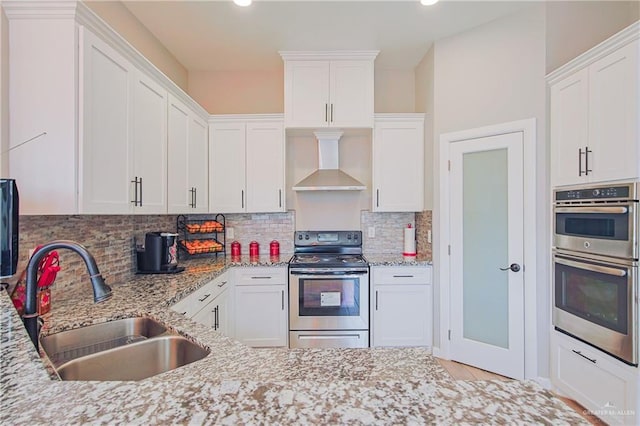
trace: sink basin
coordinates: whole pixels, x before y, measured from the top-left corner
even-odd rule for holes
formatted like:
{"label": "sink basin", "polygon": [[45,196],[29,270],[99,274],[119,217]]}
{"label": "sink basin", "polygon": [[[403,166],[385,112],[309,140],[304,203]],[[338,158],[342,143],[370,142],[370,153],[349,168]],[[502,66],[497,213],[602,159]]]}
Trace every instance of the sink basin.
{"label": "sink basin", "polygon": [[40,344],[52,363],[56,368],[69,361],[85,356],[152,338],[166,333],[167,329],[164,325],[150,318],[135,317],[98,324],[65,331],[40,338]]}
{"label": "sink basin", "polygon": [[199,360],[207,356],[209,351],[180,336],[171,335],[158,337],[130,345],[112,349],[75,359],[61,366],[57,371],[62,380],[93,380],[100,381],[123,380],[139,380],[180,367]]}

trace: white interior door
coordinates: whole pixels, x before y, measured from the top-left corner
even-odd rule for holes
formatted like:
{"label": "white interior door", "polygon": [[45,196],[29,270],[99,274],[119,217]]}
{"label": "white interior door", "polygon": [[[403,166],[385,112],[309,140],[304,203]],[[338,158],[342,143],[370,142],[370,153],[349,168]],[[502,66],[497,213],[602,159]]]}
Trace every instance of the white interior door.
{"label": "white interior door", "polygon": [[523,196],[523,132],[514,132],[505,134],[458,141],[450,144],[450,232],[451,244],[450,267],[450,316],[451,332],[450,353],[452,359],[509,377],[524,379],[525,356],[524,351],[524,273],[522,264],[524,259]]}

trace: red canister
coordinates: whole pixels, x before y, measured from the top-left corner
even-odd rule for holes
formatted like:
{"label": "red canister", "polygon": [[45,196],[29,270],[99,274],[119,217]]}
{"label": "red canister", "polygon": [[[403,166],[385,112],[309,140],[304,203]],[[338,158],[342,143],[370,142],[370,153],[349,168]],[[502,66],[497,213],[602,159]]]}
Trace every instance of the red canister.
{"label": "red canister", "polygon": [[275,240],[272,240],[270,244],[270,256],[279,256],[280,246],[279,247],[279,242]]}
{"label": "red canister", "polygon": [[251,241],[250,244],[249,250],[249,254],[251,257],[255,257],[259,256],[259,243],[255,241]]}
{"label": "red canister", "polygon": [[279,242],[275,240],[272,240],[270,244],[270,261],[273,263],[279,262],[279,250],[280,252]]}
{"label": "red canister", "polygon": [[231,261],[234,262],[240,262],[241,258],[241,246],[239,242],[234,240],[231,244]]}

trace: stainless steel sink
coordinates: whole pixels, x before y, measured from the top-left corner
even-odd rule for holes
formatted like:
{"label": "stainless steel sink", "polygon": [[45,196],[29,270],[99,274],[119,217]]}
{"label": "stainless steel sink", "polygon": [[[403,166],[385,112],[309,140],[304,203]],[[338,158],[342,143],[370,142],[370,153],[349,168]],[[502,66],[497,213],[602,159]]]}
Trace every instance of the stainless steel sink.
{"label": "stainless steel sink", "polygon": [[55,368],[74,359],[110,349],[126,345],[167,333],[167,328],[162,324],[150,318],[140,317],[133,317],[79,328],[65,331],[40,338],[40,344]]}
{"label": "stainless steel sink", "polygon": [[181,336],[174,335],[162,324],[150,318],[137,317],[108,322],[74,329],[46,336],[40,339],[40,344],[62,380],[140,380],[199,360],[208,355],[209,351]]}
{"label": "stainless steel sink", "polygon": [[73,360],[61,366],[57,371],[62,380],[95,380],[100,381],[123,380],[141,380],[185,365],[199,360],[207,356],[209,352],[205,349],[181,336],[162,336],[138,343],[97,353]]}

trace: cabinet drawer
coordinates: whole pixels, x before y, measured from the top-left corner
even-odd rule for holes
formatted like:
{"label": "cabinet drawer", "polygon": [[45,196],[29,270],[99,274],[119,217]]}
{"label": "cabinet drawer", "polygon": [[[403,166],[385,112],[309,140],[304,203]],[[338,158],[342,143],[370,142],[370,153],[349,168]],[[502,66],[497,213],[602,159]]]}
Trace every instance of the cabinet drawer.
{"label": "cabinet drawer", "polygon": [[234,282],[235,286],[252,285],[263,285],[286,284],[288,280],[287,277],[287,267],[243,267],[241,268],[236,268],[234,272],[235,273]]}
{"label": "cabinet drawer", "polygon": [[635,423],[633,416],[627,415],[634,410],[633,404],[635,391],[633,389],[635,373],[631,368],[624,365],[605,354],[567,336],[554,332],[554,337],[552,341],[552,380],[554,385],[598,416],[610,423]]}
{"label": "cabinet drawer", "polygon": [[229,286],[228,281],[228,273],[224,273],[210,282],[204,285],[189,295],[172,306],[171,309],[188,317],[192,317],[221,293]]}
{"label": "cabinet drawer", "polygon": [[431,284],[431,266],[426,266],[422,267],[416,266],[399,266],[401,267],[372,266],[373,285],[382,284],[423,284],[421,285]]}

